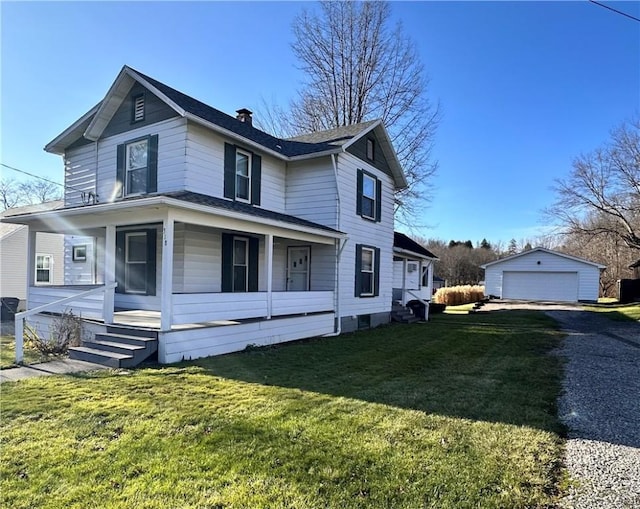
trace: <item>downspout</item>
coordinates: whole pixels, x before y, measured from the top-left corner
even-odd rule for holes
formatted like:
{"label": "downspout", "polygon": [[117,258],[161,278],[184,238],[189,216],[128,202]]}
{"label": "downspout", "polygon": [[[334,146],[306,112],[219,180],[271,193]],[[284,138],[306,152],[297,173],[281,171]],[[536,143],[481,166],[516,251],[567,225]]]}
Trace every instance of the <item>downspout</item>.
{"label": "downspout", "polygon": [[[329,337],[336,336],[341,334],[340,296],[340,271],[339,271],[341,255],[347,240],[345,240],[340,247],[340,239],[336,239],[336,264],[334,286],[336,295],[335,300],[335,307],[336,323],[335,330],[333,333],[326,335]],[[334,172],[336,187],[336,229],[340,231],[340,213],[341,209],[340,202],[340,197],[338,181],[338,174],[336,154],[331,154],[331,158]]]}

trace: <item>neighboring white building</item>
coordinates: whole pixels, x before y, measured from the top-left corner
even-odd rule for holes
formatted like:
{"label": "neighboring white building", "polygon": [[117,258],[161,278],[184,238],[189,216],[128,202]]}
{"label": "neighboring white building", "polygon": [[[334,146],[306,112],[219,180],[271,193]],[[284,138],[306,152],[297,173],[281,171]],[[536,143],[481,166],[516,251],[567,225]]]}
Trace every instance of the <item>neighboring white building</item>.
{"label": "neighboring white building", "polygon": [[604,269],[604,265],[599,264],[562,253],[542,248],[536,248],[531,250],[510,256],[481,266],[485,271],[485,294],[504,299],[529,300],[540,301],[593,302],[597,301],[599,294],[600,271]]}
{"label": "neighboring white building", "polygon": [[[27,253],[28,229],[25,225],[0,223],[0,297],[15,297],[21,300],[19,309],[23,308],[27,293]],[[64,285],[64,236],[50,233],[42,233],[37,236],[35,249],[36,257],[33,276],[35,285]],[[0,218],[20,214],[55,210],[63,207],[63,200],[12,208],[0,213]]]}
{"label": "neighboring white building", "polygon": [[[109,327],[134,314],[157,316],[158,361],[169,362],[235,351],[252,344],[260,345],[338,333],[388,323],[393,299],[394,192],[408,185],[384,125],[378,120],[288,139],[278,139],[252,126],[251,112],[241,108],[235,118],[125,66],[101,101],[44,148],[64,158],[66,191],[64,209],[9,218],[9,222],[28,225],[30,232],[55,232],[77,237],[73,242],[82,245],[82,238],[92,239],[81,253],[82,265],[67,254],[65,288],[50,292],[31,286],[29,296],[29,308],[76,295],[79,282],[94,293],[65,304]],[[428,265],[423,257],[419,270]]]}

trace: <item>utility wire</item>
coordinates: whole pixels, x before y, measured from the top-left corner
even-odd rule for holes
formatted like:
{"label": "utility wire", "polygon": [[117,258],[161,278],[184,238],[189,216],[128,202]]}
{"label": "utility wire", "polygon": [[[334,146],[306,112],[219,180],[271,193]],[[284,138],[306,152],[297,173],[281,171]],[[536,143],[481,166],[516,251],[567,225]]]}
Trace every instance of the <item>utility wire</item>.
{"label": "utility wire", "polygon": [[64,189],[68,189],[80,192],[86,192],[86,191],[56,182],[41,176],[36,175],[28,172],[8,165],[0,162],[0,166],[4,167],[9,169],[29,176],[35,178],[63,187]]}
{"label": "utility wire", "polygon": [[638,22],[640,22],[640,18],[635,17],[629,14],[606,5],[597,1],[593,0],[588,0],[589,2],[609,10]]}

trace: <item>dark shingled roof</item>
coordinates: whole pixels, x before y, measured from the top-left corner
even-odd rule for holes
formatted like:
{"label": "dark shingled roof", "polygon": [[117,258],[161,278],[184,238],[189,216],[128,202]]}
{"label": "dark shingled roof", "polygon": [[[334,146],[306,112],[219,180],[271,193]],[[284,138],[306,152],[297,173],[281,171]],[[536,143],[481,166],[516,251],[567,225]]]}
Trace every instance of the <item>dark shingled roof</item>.
{"label": "dark shingled roof", "polygon": [[[152,196],[164,196],[191,203],[242,213],[261,218],[274,220],[296,225],[322,230],[334,233],[341,233],[338,230],[294,216],[264,209],[240,202],[210,196],[188,191],[178,191],[174,192],[161,193]],[[122,201],[136,200],[143,199],[150,196],[136,196],[123,199]]]}
{"label": "dark shingled roof", "polygon": [[394,247],[420,254],[429,258],[437,258],[434,254],[409,237],[399,232],[394,232]]}
{"label": "dark shingled roof", "polygon": [[324,131],[289,139],[281,139],[273,136],[253,126],[206,104],[164,84],[132,68],[132,70],[148,82],[184,110],[196,116],[261,145],[269,149],[289,157],[317,153],[339,148],[346,141],[352,138],[371,125],[374,121]]}

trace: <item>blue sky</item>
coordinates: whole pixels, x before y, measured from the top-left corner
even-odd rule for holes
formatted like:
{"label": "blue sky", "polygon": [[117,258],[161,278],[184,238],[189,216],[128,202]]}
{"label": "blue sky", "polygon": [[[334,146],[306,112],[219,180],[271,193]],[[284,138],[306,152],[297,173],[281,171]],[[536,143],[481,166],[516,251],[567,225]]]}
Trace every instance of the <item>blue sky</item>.
{"label": "blue sky", "polygon": [[[540,212],[553,201],[552,180],[568,175],[573,157],[602,145],[612,127],[640,112],[640,23],[584,1],[565,2],[393,2],[392,12],[415,42],[431,79],[430,97],[441,104],[443,118],[437,134],[434,155],[440,164],[432,204],[421,213],[420,223],[432,226],[415,232],[427,237],[479,241],[484,237],[494,242],[530,238],[547,225]],[[313,8],[315,4],[292,2],[45,2],[1,2],[1,162],[61,182],[64,168],[60,157],[45,153],[41,148],[102,98],[124,63],[228,113],[244,106],[259,111],[263,100],[287,103],[301,79],[291,52],[291,21],[303,7]],[[610,6],[640,18],[640,2],[606,2]],[[20,175],[2,168],[3,177],[22,179]]]}

